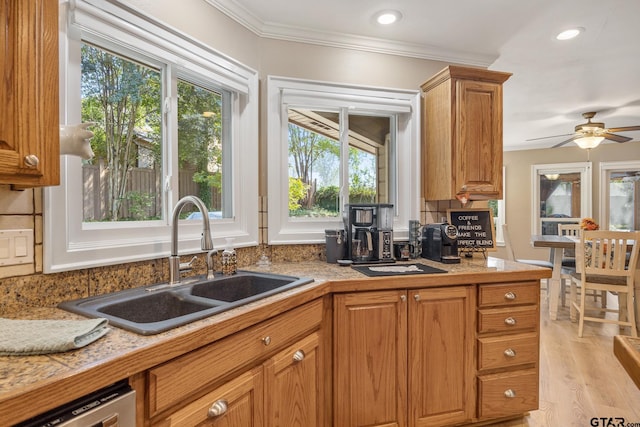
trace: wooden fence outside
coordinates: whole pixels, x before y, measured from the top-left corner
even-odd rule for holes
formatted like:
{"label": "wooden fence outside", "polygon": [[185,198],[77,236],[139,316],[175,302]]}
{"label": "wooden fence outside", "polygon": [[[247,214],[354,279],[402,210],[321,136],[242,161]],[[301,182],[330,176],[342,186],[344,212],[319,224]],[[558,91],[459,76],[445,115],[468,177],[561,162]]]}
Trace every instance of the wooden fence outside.
{"label": "wooden fence outside", "polygon": [[[160,170],[147,168],[133,168],[129,173],[126,194],[132,196],[122,201],[118,219],[146,219],[160,218],[162,214],[162,174]],[[84,185],[83,200],[83,214],[84,221],[103,221],[110,217],[110,205],[108,187],[109,171],[102,164],[96,165],[83,165],[83,181]],[[179,173],[179,197],[199,194],[199,184],[193,181],[194,171],[182,170]],[[220,191],[213,187],[211,197],[214,211],[220,204]],[[184,211],[188,211],[188,205]]]}

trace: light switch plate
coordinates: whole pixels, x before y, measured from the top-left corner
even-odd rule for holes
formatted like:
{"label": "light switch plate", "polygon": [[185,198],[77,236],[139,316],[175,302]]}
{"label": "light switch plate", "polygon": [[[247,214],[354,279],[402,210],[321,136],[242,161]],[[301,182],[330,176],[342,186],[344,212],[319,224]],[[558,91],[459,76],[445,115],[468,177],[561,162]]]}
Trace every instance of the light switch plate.
{"label": "light switch plate", "polygon": [[32,263],[34,262],[34,229],[16,229],[14,230],[0,230],[0,266],[14,265]]}

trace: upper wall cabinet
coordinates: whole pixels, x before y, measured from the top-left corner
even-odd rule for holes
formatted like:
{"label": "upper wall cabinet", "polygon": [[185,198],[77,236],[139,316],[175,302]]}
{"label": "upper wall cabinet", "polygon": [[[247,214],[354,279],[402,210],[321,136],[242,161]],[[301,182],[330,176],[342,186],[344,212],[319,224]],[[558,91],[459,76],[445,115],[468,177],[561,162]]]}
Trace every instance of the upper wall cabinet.
{"label": "upper wall cabinet", "polygon": [[502,85],[512,74],[475,68],[449,66],[424,83],[421,87],[423,92],[422,107],[422,168],[423,192],[425,200],[448,200],[467,193],[470,200],[502,199],[502,167],[503,163],[502,126]]}
{"label": "upper wall cabinet", "polygon": [[0,74],[2,78],[0,89],[0,184],[14,184],[18,188],[59,184],[60,167],[59,148],[58,5],[58,0],[6,0],[0,10],[0,23],[2,27],[0,34]]}

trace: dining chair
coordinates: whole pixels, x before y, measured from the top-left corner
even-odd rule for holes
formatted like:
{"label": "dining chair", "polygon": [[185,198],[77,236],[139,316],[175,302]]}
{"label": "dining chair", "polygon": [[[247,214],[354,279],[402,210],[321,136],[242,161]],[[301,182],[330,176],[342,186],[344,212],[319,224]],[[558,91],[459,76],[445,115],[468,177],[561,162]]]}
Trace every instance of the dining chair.
{"label": "dining chair", "polygon": [[[563,282],[562,285],[561,302],[563,308],[566,304],[566,283],[571,283],[572,277],[576,270],[575,249],[564,249],[563,252],[561,278]],[[558,226],[558,235],[563,236],[569,236],[575,238],[579,238],[582,230],[579,224],[566,224],[560,223]],[[593,291],[591,294],[596,302],[600,298],[602,307],[606,307],[606,291],[598,292]]]}
{"label": "dining chair", "polygon": [[[576,272],[573,277],[571,285],[572,311],[576,311],[579,317],[578,336],[582,338],[585,320],[594,322],[619,324],[620,329],[626,326],[631,327],[631,333],[634,337],[638,337],[634,305],[635,295],[634,280],[638,259],[638,253],[640,245],[640,231],[629,232],[600,230],[601,231],[582,231],[580,242],[576,247]],[[587,307],[585,303],[588,290],[611,292],[618,296],[618,309],[612,309],[604,307]],[[614,312],[618,314],[617,319],[605,317],[607,312]],[[583,288],[578,302],[576,289],[578,285]],[[600,317],[586,314],[594,311],[600,313]]]}

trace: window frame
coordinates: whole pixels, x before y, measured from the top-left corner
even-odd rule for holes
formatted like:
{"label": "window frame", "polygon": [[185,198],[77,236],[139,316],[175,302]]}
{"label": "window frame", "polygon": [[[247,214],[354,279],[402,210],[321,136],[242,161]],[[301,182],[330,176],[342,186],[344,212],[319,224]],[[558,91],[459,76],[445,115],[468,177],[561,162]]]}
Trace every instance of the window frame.
{"label": "window frame", "polygon": [[[420,185],[419,104],[420,95],[418,90],[393,89],[307,80],[276,76],[267,76],[268,190],[268,244],[325,243],[325,229],[343,229],[343,220],[341,215],[335,218],[289,218],[288,205],[288,106],[307,107],[312,109],[344,107],[341,114],[341,121],[347,112],[370,113],[396,113],[396,145],[397,149],[396,166],[397,176],[395,189],[398,201],[395,205],[394,239],[408,239],[408,220],[419,218]],[[345,188],[340,188],[341,209],[345,200]],[[342,169],[342,183],[349,182]],[[341,156],[346,155],[343,144]]]}
{"label": "window frame", "polygon": [[[542,234],[542,219],[540,215],[539,204],[540,191],[539,178],[541,175],[558,173],[560,174],[569,173],[580,173],[581,179],[581,192],[580,217],[592,217],[592,162],[576,162],[574,163],[542,164],[536,164],[532,165],[532,201],[531,208],[533,212],[532,216],[531,235]],[[565,221],[571,218],[559,218],[557,222]],[[553,219],[548,222],[554,222]]]}
{"label": "window frame", "polygon": [[[234,218],[212,220],[211,227],[215,247],[222,247],[225,237],[233,237],[237,247],[258,245],[258,158],[244,154],[258,151],[258,72],[219,53],[199,42],[123,5],[120,1],[77,0],[60,5],[61,21],[59,32],[60,60],[60,122],[64,124],[80,123],[81,114],[79,78],[80,74],[80,48],[82,39],[116,51],[138,52],[162,65],[167,83],[163,97],[164,113],[177,111],[177,78],[197,83],[199,79],[231,92],[232,126],[232,198]],[[59,186],[44,188],[44,195],[44,273],[50,273],[159,258],[169,255],[171,239],[171,213],[178,200],[177,115],[163,121],[163,220],[102,223],[86,223],[82,221],[82,193],[81,158],[61,155],[61,178]],[[200,252],[202,222],[181,220],[179,224],[179,254]]]}

